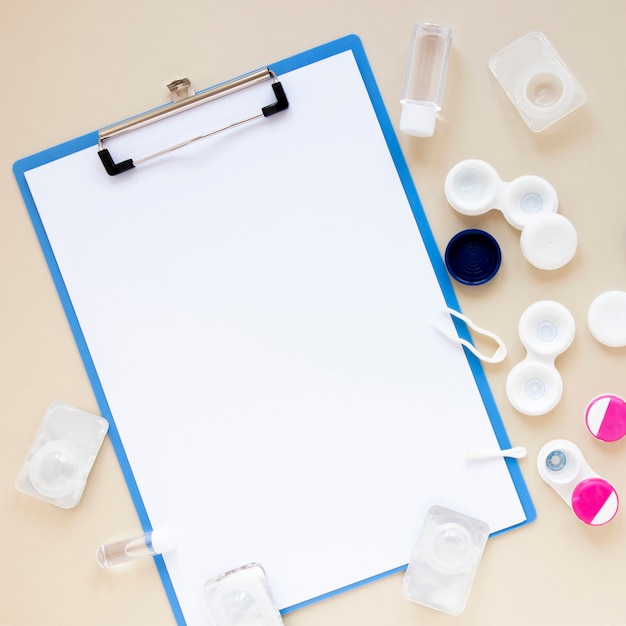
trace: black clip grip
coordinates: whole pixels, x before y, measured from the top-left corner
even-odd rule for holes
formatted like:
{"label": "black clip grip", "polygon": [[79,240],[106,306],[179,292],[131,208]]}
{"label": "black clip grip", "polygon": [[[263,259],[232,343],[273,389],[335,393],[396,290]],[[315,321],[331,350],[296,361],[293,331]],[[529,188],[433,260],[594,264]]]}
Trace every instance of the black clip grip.
{"label": "black clip grip", "polygon": [[135,167],[133,160],[131,159],[126,160],[119,163],[115,163],[108,149],[103,149],[97,152],[107,173],[111,176],[113,176],[133,168]]}
{"label": "black clip grip", "polygon": [[277,100],[274,104],[268,105],[262,108],[262,112],[265,117],[268,117],[276,113],[286,110],[289,105],[284,89],[278,80],[271,85]]}

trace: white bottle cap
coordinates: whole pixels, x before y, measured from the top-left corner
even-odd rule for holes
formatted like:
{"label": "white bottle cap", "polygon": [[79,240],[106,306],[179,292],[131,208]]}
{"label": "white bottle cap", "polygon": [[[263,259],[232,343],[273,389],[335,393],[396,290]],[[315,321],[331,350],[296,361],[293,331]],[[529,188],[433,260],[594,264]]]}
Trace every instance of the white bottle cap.
{"label": "white bottle cap", "polygon": [[537,215],[523,228],[520,242],[523,256],[533,265],[539,269],[550,270],[557,269],[567,264],[575,254],[578,243],[578,237],[575,229],[569,220],[560,214],[553,213]]}
{"label": "white bottle cap", "polygon": [[588,327],[593,337],[602,344],[611,347],[621,347],[626,346],[626,292],[614,290],[605,292],[597,297],[589,307],[587,318]]}
{"label": "white bottle cap", "polygon": [[151,542],[153,550],[157,554],[165,553],[174,549],[175,545],[175,539],[169,530],[165,529],[159,529],[151,531]]}
{"label": "white bottle cap", "polygon": [[407,102],[402,102],[402,110],[400,122],[400,131],[406,134],[419,137],[429,137],[434,134],[435,124],[438,110],[435,105],[428,103]]}

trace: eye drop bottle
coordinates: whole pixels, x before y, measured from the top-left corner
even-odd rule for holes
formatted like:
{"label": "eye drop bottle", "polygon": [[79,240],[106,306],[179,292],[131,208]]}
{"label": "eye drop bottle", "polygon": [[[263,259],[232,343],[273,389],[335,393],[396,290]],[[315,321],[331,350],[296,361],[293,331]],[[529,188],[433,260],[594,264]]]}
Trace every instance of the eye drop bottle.
{"label": "eye drop bottle", "polygon": [[441,110],[448,64],[449,53],[452,40],[452,32],[449,28],[430,23],[417,23],[413,28],[410,43],[410,49],[401,100],[402,108],[400,124],[400,131],[406,134],[419,137],[433,136],[437,114]]}
{"label": "eye drop bottle", "polygon": [[123,540],[101,545],[97,549],[96,557],[99,565],[103,568],[109,568],[124,563],[130,562],[141,558],[171,551],[174,547],[174,540],[169,531],[163,530],[154,530],[146,533],[138,537],[128,538]]}

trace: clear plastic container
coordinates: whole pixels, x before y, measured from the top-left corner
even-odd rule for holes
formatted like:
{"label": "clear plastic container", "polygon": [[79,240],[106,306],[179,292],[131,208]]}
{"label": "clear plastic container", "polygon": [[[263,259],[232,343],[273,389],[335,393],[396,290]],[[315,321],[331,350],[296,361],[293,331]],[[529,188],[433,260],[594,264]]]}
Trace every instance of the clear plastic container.
{"label": "clear plastic container", "polygon": [[410,49],[401,100],[402,108],[400,131],[413,136],[428,137],[433,135],[437,115],[442,106],[449,55],[452,39],[452,32],[449,28],[431,23],[418,23],[413,27],[410,44]]}
{"label": "clear plastic container", "polygon": [[408,566],[402,582],[401,594],[406,599],[452,615],[459,615],[464,611],[489,534],[489,529],[487,524],[479,520],[442,506],[433,506],[428,512],[426,520],[412,552]]}
{"label": "clear plastic container", "polygon": [[108,422],[103,418],[64,403],[54,401],[47,409],[31,448],[15,482],[16,488],[21,492],[66,509],[77,506],[82,496],[91,469],[109,427]]}
{"label": "clear plastic container", "polygon": [[210,580],[204,585],[202,594],[210,615],[209,626],[283,626],[284,623],[273,598],[263,567],[257,563],[251,563],[220,575]]}
{"label": "clear plastic container", "polygon": [[491,57],[489,61],[489,67],[509,98],[531,130],[539,133],[586,102],[586,94],[558,53],[542,32],[530,32]]}
{"label": "clear plastic container", "polygon": [[127,538],[122,540],[100,545],[97,549],[96,558],[99,565],[104,568],[112,567],[120,564],[134,561],[138,559],[168,552],[174,549],[174,539],[168,530],[160,530],[150,531],[138,537]]}

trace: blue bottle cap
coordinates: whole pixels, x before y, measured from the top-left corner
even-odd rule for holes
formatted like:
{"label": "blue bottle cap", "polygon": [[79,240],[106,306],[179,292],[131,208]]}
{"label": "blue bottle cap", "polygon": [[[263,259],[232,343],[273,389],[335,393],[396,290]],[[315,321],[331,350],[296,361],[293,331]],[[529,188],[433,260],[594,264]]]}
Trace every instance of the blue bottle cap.
{"label": "blue bottle cap", "polygon": [[458,281],[467,285],[476,285],[486,283],[496,275],[501,263],[501,250],[496,240],[487,232],[476,229],[469,229],[458,233],[449,241],[445,254],[445,260],[446,266],[451,276]]}

